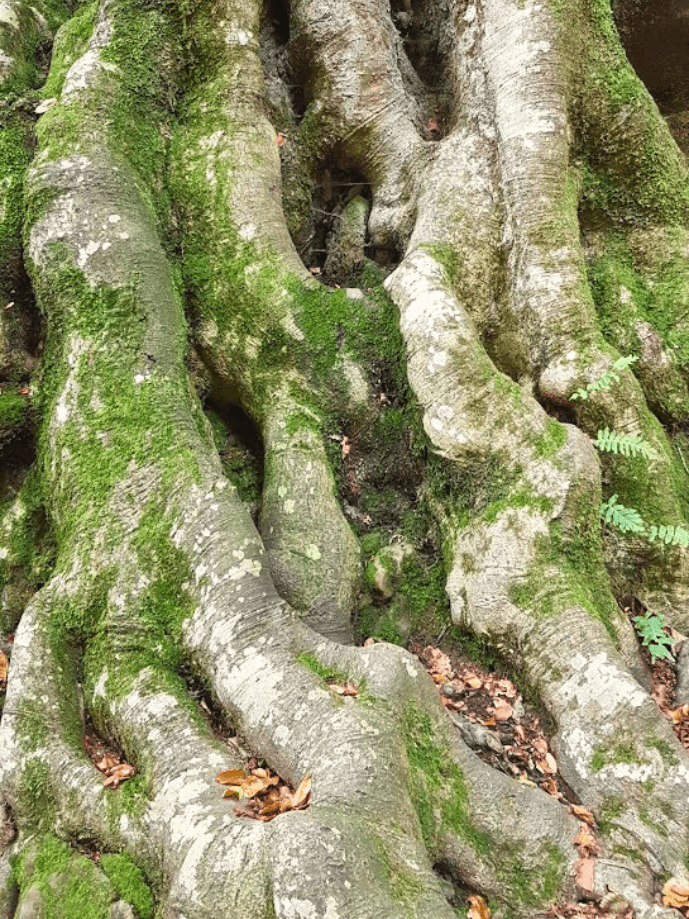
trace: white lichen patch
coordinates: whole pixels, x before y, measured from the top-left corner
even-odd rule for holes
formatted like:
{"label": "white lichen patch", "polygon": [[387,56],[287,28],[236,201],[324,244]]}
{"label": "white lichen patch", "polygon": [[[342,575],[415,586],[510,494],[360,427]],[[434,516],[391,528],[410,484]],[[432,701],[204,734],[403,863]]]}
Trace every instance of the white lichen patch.
{"label": "white lichen patch", "polygon": [[19,30],[19,21],[16,9],[16,4],[11,2],[8,0],[0,0],[0,22],[14,29]]}
{"label": "white lichen patch", "polygon": [[306,547],[305,554],[310,560],[317,561],[321,559],[321,554],[318,546],[314,544],[311,544]]}
{"label": "white lichen patch", "polygon": [[559,697],[574,710],[582,710],[589,706],[595,706],[606,720],[625,709],[638,709],[648,704],[649,697],[630,674],[609,660],[607,653],[602,651],[587,660],[581,652],[571,660],[572,674],[562,685],[559,692]]}

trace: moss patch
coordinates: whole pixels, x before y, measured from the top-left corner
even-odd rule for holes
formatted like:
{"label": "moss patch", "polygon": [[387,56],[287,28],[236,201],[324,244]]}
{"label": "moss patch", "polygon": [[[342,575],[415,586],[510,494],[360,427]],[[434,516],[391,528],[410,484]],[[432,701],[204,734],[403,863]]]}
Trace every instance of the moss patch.
{"label": "moss patch", "polygon": [[100,866],[103,871],[110,881],[118,897],[132,905],[141,919],[149,919],[153,916],[154,903],[153,896],[149,887],[146,883],[141,871],[127,854],[106,854],[101,857]]}

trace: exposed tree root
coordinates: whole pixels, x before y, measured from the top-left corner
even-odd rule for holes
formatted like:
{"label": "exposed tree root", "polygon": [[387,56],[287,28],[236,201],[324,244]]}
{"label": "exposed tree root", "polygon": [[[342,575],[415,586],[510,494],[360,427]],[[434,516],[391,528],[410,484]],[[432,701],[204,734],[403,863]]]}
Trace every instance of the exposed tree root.
{"label": "exposed tree root", "polygon": [[[201,0],[183,12],[120,0],[100,0],[93,27],[57,46],[50,83],[60,100],[38,121],[39,151],[27,180],[26,256],[36,297],[48,323],[38,467],[56,544],[54,574],[23,611],[16,633],[0,734],[0,792],[19,829],[7,849],[17,860],[22,899],[15,910],[5,854],[0,854],[0,916],[23,918],[46,891],[41,851],[87,838],[107,853],[127,852],[144,872],[165,919],[340,917],[443,919],[453,914],[435,868],[525,917],[571,892],[577,822],[554,799],[492,771],[460,741],[419,662],[392,645],[346,646],[350,613],[359,583],[360,549],[337,500],[323,437],[333,418],[356,424],[373,411],[357,341],[372,309],[363,291],[323,291],[301,264],[281,213],[279,143],[264,112],[258,2]],[[605,465],[606,485],[636,493],[638,510],[680,523],[687,478],[658,420],[678,420],[686,403],[684,368],[674,363],[672,335],[685,334],[681,323],[662,332],[667,371],[656,378],[649,355],[616,389],[575,405],[569,397],[611,367],[624,341],[619,329],[605,341],[588,283],[578,216],[582,187],[572,124],[589,126],[576,145],[601,144],[607,152],[598,168],[622,183],[637,138],[663,129],[645,100],[629,134],[610,105],[602,107],[560,48],[569,15],[528,0],[431,7],[426,44],[414,46],[414,6],[391,14],[374,0],[351,4],[294,0],[288,53],[310,96],[292,150],[308,197],[318,169],[333,156],[372,187],[367,241],[362,238],[367,201],[355,198],[357,260],[368,244],[402,258],[384,286],[399,309],[409,379],[445,491],[429,473],[422,492],[438,514],[453,621],[486,637],[523,670],[557,724],[555,744],[563,777],[605,827],[594,892],[619,891],[643,918],[677,915],[655,902],[657,877],[682,874],[689,843],[689,776],[685,754],[648,693],[631,626],[613,601],[599,530],[601,467],[586,436],[604,425],[644,435],[657,452],[650,464]],[[212,780],[220,769],[240,766],[211,734],[180,675],[190,669],[269,767],[295,786],[310,773],[313,804],[265,823],[240,818]],[[260,535],[218,462],[211,432],[185,368],[186,328],[178,287],[188,293],[195,340],[212,373],[214,398],[241,406],[260,428],[266,454]],[[646,579],[628,573],[634,588],[664,601],[679,623],[687,616],[684,560],[621,541],[612,548],[628,565],[643,558]],[[625,240],[637,273],[647,280],[686,245],[686,213],[651,212],[668,237],[644,260],[634,236],[646,230],[629,205]],[[84,707],[102,734],[118,742],[138,777],[112,793],[83,751]],[[2,558],[36,588],[11,529],[25,527],[40,504],[27,485],[3,519]],[[114,919],[127,913],[114,884],[72,852],[60,875],[83,870]],[[169,193],[180,215],[181,265],[171,265],[160,241],[174,237],[164,168],[170,136]],[[428,60],[437,62],[450,86],[436,131]],[[337,670],[359,687],[356,698],[336,697],[322,677]],[[618,50],[606,30],[586,60],[605,67]],[[687,197],[686,169],[662,135],[673,183]],[[13,627],[22,604],[4,588],[2,626]],[[607,234],[589,201],[588,250]],[[571,13],[596,38],[595,10]],[[189,49],[200,69],[184,73]]]}

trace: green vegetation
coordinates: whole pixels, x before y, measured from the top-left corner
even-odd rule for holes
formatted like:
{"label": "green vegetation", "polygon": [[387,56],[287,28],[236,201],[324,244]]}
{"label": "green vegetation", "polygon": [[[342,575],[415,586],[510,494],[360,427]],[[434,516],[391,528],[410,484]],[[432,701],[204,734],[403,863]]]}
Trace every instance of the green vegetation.
{"label": "green vegetation", "polygon": [[348,675],[334,668],[329,667],[318,660],[314,654],[305,652],[298,655],[296,661],[315,674],[326,683],[335,683],[343,685],[349,681]]}
{"label": "green vegetation", "polygon": [[45,919],[108,919],[113,898],[113,891],[103,874],[90,859],[73,851],[64,843],[52,835],[47,835],[43,840],[28,847],[13,868],[23,895],[32,887],[42,893],[44,910],[41,914]]}
{"label": "green vegetation", "polygon": [[101,857],[100,866],[103,871],[110,881],[118,897],[132,905],[141,919],[151,919],[154,907],[153,897],[141,871],[127,854],[106,854]]}
{"label": "green vegetation", "polygon": [[596,773],[606,766],[612,764],[619,764],[623,763],[638,764],[644,761],[637,751],[634,742],[629,740],[619,740],[614,740],[607,746],[602,745],[596,748],[591,758],[590,765],[591,769]]}

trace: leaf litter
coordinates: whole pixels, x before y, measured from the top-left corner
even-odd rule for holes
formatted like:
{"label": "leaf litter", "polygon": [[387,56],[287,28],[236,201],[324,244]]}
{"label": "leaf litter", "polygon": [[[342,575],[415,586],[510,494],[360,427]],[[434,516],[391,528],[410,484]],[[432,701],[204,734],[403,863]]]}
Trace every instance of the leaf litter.
{"label": "leaf litter", "polygon": [[259,767],[255,757],[249,761],[248,770],[238,768],[221,771],[216,777],[216,782],[226,787],[223,797],[238,799],[239,803],[235,806],[234,811],[237,816],[268,822],[284,812],[303,810],[309,806],[311,798],[311,776],[306,774],[296,790],[267,767]]}
{"label": "leaf litter", "polygon": [[91,724],[87,724],[84,736],[84,744],[86,752],[97,769],[105,776],[103,786],[114,790],[122,783],[136,774],[135,768],[113,747],[106,744],[97,734]]}
{"label": "leaf litter", "polygon": [[[582,901],[550,906],[547,919],[631,919],[633,911],[626,901],[618,897],[597,899],[594,895],[595,862],[601,848],[595,834],[596,825],[593,813],[579,803],[578,798],[560,776],[556,758],[551,750],[539,716],[525,705],[516,686],[509,678],[488,672],[473,662],[457,659],[453,662],[445,652],[434,646],[416,647],[412,643],[410,648],[419,658],[437,687],[440,699],[463,738],[483,760],[522,783],[538,787],[567,807],[579,822],[580,830],[571,842],[579,854],[574,866],[574,876]],[[466,919],[490,919],[490,910],[480,896],[471,895]]]}

